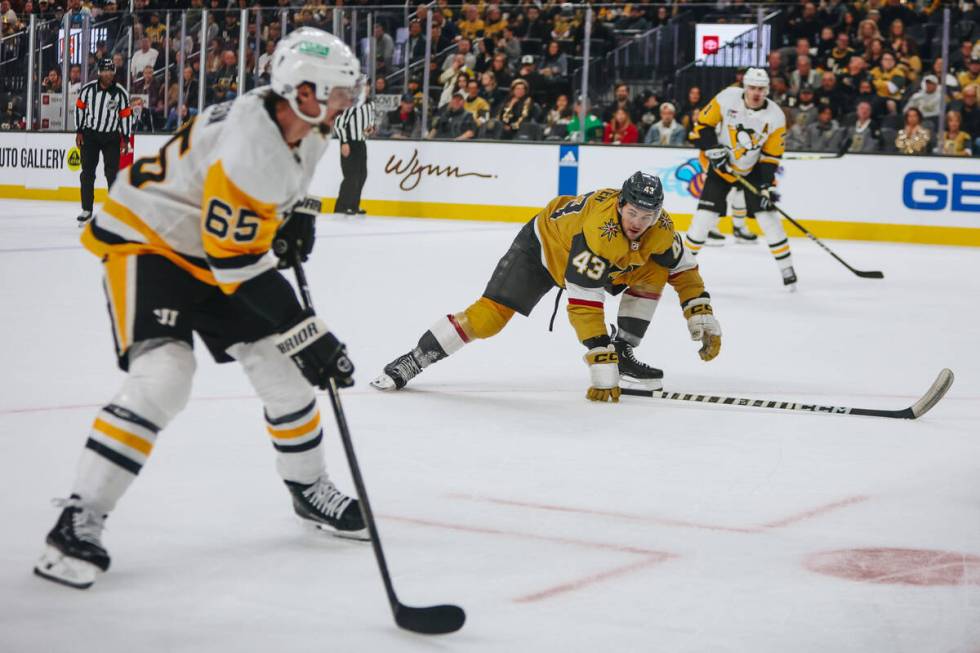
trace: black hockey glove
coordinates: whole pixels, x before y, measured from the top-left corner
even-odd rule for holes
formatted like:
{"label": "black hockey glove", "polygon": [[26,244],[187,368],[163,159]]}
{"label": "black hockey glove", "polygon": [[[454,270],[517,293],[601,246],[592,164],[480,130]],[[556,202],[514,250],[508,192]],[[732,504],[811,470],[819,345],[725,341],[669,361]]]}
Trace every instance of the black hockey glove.
{"label": "black hockey glove", "polygon": [[770,185],[765,184],[758,186],[759,194],[760,208],[764,211],[770,211],[775,210],[774,204],[780,200],[780,195]]}
{"label": "black hockey glove", "polygon": [[291,267],[293,260],[293,251],[299,252],[301,261],[305,262],[312,251],[315,239],[315,219],[322,209],[320,199],[308,197],[296,204],[285,222],[279,229],[273,241],[273,251],[279,257],[278,268],[283,269]]}
{"label": "black hockey glove", "polygon": [[328,387],[330,378],[335,380],[338,387],[351,387],[354,383],[352,376],[354,368],[346,352],[346,347],[328,329],[325,323],[310,311],[305,311],[276,338],[276,345],[280,353],[291,358],[311,385],[324,389]]}

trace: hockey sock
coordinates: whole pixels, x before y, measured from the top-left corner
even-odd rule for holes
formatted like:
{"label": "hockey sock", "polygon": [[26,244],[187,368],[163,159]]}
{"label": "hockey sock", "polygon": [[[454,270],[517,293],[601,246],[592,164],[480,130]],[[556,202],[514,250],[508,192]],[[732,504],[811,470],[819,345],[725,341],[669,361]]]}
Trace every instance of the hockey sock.
{"label": "hockey sock", "polygon": [[276,463],[277,471],[284,480],[307,484],[313,483],[326,472],[322,443],[322,431],[320,415],[315,398],[306,405],[295,411],[283,413],[281,407],[278,415],[268,404],[264,410],[267,429],[276,453]]}
{"label": "hockey sock", "polygon": [[780,270],[784,270],[793,266],[789,242],[779,216],[775,211],[763,211],[756,215],[757,222],[764,233],[771,253],[776,261]]}
{"label": "hockey sock", "polygon": [[644,336],[659,302],[662,293],[655,291],[650,291],[631,288],[624,293],[620,302],[617,321],[617,337],[627,342],[634,347],[638,346]]}
{"label": "hockey sock", "polygon": [[489,338],[500,332],[514,314],[513,310],[485,297],[481,297],[464,311],[441,318],[421,337],[416,348],[413,352],[421,367],[424,368],[454,353],[473,340]]}
{"label": "hockey sock", "polygon": [[716,225],[719,218],[719,214],[715,212],[698,209],[695,213],[690,226],[685,236],[685,244],[687,248],[693,255],[697,255],[700,250],[704,245],[707,238],[708,231]]}

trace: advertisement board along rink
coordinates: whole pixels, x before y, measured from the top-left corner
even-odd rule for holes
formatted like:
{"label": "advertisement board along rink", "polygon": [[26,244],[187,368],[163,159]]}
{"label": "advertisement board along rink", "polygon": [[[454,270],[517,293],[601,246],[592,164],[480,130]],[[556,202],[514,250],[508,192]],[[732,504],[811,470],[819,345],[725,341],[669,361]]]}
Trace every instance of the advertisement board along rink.
{"label": "advertisement board along rink", "polygon": [[[368,175],[361,204],[372,215],[515,222],[527,221],[556,194],[575,194],[602,187],[618,187],[633,171],[642,170],[662,176],[666,192],[666,207],[681,230],[687,228],[706,174],[694,148],[623,147],[588,145],[473,142],[370,140],[368,144]],[[782,208],[819,237],[828,238],[980,246],[980,171],[975,159],[952,157],[921,157],[874,155],[846,155],[840,159],[784,161],[777,179]],[[44,133],[0,133],[0,198],[77,200],[79,161],[72,134]],[[338,147],[331,148],[316,171],[311,192],[324,197],[330,210],[342,179]],[[155,156],[167,136],[137,135],[136,157]],[[96,200],[104,198],[104,181],[100,167],[96,184]],[[801,236],[799,230],[787,225],[789,236]]]}

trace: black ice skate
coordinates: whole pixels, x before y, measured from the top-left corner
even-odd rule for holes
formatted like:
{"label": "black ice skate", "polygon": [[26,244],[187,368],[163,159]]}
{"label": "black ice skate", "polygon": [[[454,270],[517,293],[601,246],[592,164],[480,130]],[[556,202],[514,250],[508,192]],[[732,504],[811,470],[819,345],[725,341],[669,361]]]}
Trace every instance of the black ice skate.
{"label": "black ice skate", "polygon": [[83,504],[77,494],[66,500],[56,500],[56,505],[64,508],[55,525],[46,538],[47,548],[33,570],[38,576],[79,589],[86,589],[92,585],[99,571],[107,571],[110,565],[110,558],[100,539],[106,516],[95,511]]}
{"label": "black ice skate", "polygon": [[381,390],[395,390],[402,389],[409,381],[420,373],[423,368],[416,355],[416,349],[397,358],[386,366],[381,374],[371,382],[372,387]]}
{"label": "black ice skate", "polygon": [[620,386],[627,388],[649,390],[661,390],[663,386],[663,371],[643,363],[636,358],[632,346],[624,340],[615,339],[613,344],[619,356],[619,370],[621,379]]}
{"label": "black ice skate", "polygon": [[710,230],[707,235],[704,246],[715,247],[725,246],[726,241],[726,237],[718,231]]}
{"label": "black ice skate", "polygon": [[91,220],[92,216],[92,211],[82,211],[76,218],[78,227],[84,227],[87,222]]}
{"label": "black ice skate", "polygon": [[751,232],[746,228],[737,226],[733,226],[733,231],[735,242],[738,244],[755,244],[758,239],[757,235]]}
{"label": "black ice skate", "polygon": [[284,481],[292,496],[294,510],[299,517],[319,529],[327,531],[339,537],[362,540],[368,540],[369,536],[357,500],[340,492],[326,476],[322,476],[311,484]]}
{"label": "black ice skate", "polygon": [[791,266],[781,270],[784,286],[791,292],[795,292],[797,288],[797,278],[795,274],[794,268]]}

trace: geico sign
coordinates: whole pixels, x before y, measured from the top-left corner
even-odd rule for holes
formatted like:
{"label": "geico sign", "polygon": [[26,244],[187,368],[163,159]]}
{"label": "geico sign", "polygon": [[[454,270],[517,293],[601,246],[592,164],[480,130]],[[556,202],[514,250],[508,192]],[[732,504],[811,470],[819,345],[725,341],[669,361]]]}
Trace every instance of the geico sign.
{"label": "geico sign", "polygon": [[943,173],[936,172],[914,171],[906,174],[903,183],[903,203],[907,208],[920,210],[937,211],[949,208],[954,211],[980,212],[980,175],[955,173],[949,176]]}

